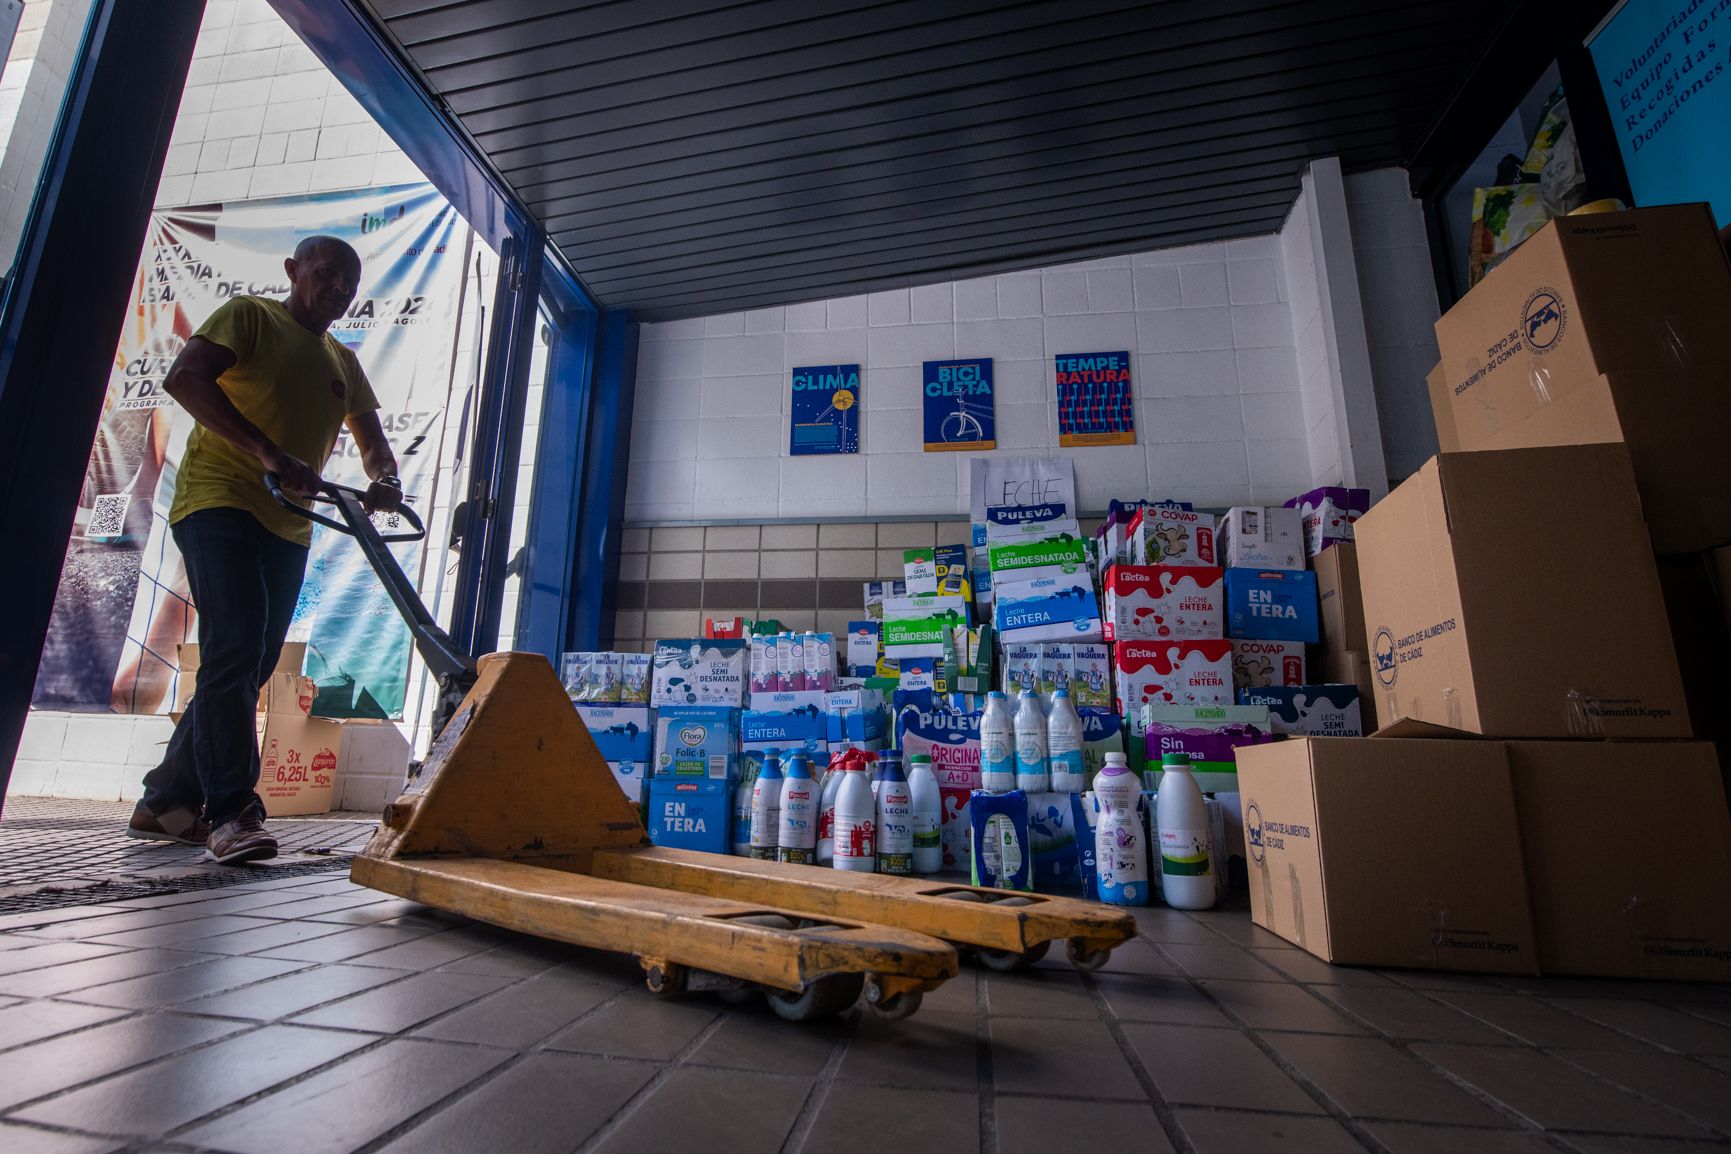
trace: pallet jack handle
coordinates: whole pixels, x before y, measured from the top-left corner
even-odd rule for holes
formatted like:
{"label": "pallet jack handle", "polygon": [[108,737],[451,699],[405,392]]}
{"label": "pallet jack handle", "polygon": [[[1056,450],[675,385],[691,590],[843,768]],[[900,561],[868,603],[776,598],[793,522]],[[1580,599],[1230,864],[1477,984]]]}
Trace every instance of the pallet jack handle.
{"label": "pallet jack handle", "polygon": [[277,474],[265,473],[263,482],[278,504],[298,516],[354,538],[410,630],[416,648],[440,688],[430,731],[436,739],[477,678],[475,659],[453,641],[428,611],[387,546],[391,543],[424,539],[425,527],[414,511],[404,504],[396,511],[413,529],[408,532],[381,534],[363,505],[364,491],[325,480],[309,500],[333,506],[341,517],[340,521],[296,502],[283,492]]}

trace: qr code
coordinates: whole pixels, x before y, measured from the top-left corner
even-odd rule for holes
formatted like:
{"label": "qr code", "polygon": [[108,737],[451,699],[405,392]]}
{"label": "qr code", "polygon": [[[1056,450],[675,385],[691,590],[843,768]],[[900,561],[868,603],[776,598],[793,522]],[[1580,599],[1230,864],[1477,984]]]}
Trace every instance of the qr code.
{"label": "qr code", "polygon": [[126,515],[130,504],[130,496],[123,493],[100,495],[96,498],[85,532],[85,538],[109,538],[123,535]]}

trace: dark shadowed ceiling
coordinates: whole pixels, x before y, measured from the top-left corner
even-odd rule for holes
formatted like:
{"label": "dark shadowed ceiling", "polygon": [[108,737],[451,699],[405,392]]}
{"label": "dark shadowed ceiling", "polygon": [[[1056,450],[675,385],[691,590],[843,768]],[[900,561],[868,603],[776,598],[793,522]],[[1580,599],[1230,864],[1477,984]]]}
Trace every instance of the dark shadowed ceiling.
{"label": "dark shadowed ceiling", "polygon": [[1306,160],[1337,154],[1348,170],[1400,163],[1488,40],[1508,5],[1481,0],[1409,3],[1228,0],[982,2],[978,0],[604,0],[366,0],[374,14],[530,208],[601,303],[654,320],[777,304],[1272,230],[1285,218]]}

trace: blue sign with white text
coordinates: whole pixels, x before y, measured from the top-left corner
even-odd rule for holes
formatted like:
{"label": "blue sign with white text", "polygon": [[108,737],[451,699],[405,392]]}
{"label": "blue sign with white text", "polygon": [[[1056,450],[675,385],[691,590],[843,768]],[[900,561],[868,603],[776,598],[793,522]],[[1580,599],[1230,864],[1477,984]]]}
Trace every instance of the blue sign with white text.
{"label": "blue sign with white text", "polygon": [[841,365],[796,367],[792,370],[791,395],[790,455],[858,453],[860,369],[858,364]]}
{"label": "blue sign with white text", "polygon": [[924,429],[925,451],[986,450],[995,448],[995,413],[992,360],[988,357],[962,360],[924,362],[922,378]]}

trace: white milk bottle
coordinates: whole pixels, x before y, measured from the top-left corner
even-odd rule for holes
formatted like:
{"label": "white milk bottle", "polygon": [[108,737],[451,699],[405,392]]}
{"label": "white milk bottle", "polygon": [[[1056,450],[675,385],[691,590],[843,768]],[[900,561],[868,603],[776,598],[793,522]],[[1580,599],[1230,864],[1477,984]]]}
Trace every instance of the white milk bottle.
{"label": "white milk bottle", "polygon": [[1047,721],[1048,762],[1050,769],[1050,787],[1052,791],[1062,793],[1079,793],[1087,788],[1083,752],[1083,724],[1066,689],[1058,688],[1052,694],[1051,713]]}
{"label": "white milk bottle", "polygon": [[1016,774],[1013,729],[1013,723],[1005,693],[994,690],[988,693],[980,725],[982,788],[990,792],[1005,792],[1016,788]]}
{"label": "white milk bottle", "polygon": [[849,754],[845,751],[838,751],[831,756],[830,764],[821,782],[815,860],[817,864],[828,865],[833,863],[834,851],[834,827],[836,798]]}
{"label": "white milk bottle", "polygon": [[1211,862],[1212,841],[1211,828],[1203,795],[1192,774],[1189,756],[1183,752],[1168,752],[1162,758],[1163,773],[1156,804],[1161,876],[1164,900],[1171,907],[1184,910],[1204,910],[1214,906],[1218,889]]}
{"label": "white milk bottle", "polygon": [[809,755],[802,748],[791,753],[783,782],[780,805],[780,818],[777,842],[778,861],[797,864],[814,864],[818,806],[818,786],[811,776]]}
{"label": "white milk bottle", "polygon": [[842,775],[836,798],[833,859],[834,868],[862,872],[875,872],[877,863],[875,846],[876,808],[862,757],[850,763]]}
{"label": "white milk bottle", "polygon": [[933,874],[942,869],[941,820],[942,799],[940,789],[928,754],[915,754],[911,757],[907,776],[911,799],[913,838],[913,871],[920,874]]}
{"label": "white milk bottle", "polygon": [[1128,767],[1126,754],[1107,753],[1103,769],[1094,780],[1094,792],[1100,811],[1095,834],[1098,889],[1102,902],[1123,905],[1143,905],[1148,904],[1149,892],[1146,838],[1139,810],[1140,784]]}
{"label": "white milk bottle", "polygon": [[1015,788],[1030,794],[1047,792],[1050,787],[1050,775],[1047,763],[1047,735],[1046,722],[1039,695],[1024,689],[1013,724],[1015,751]]}
{"label": "white milk bottle", "polygon": [[780,796],[783,784],[778,750],[770,749],[763,752],[763,762],[753,786],[751,826],[751,858],[774,861],[777,856],[777,840],[780,822]]}

